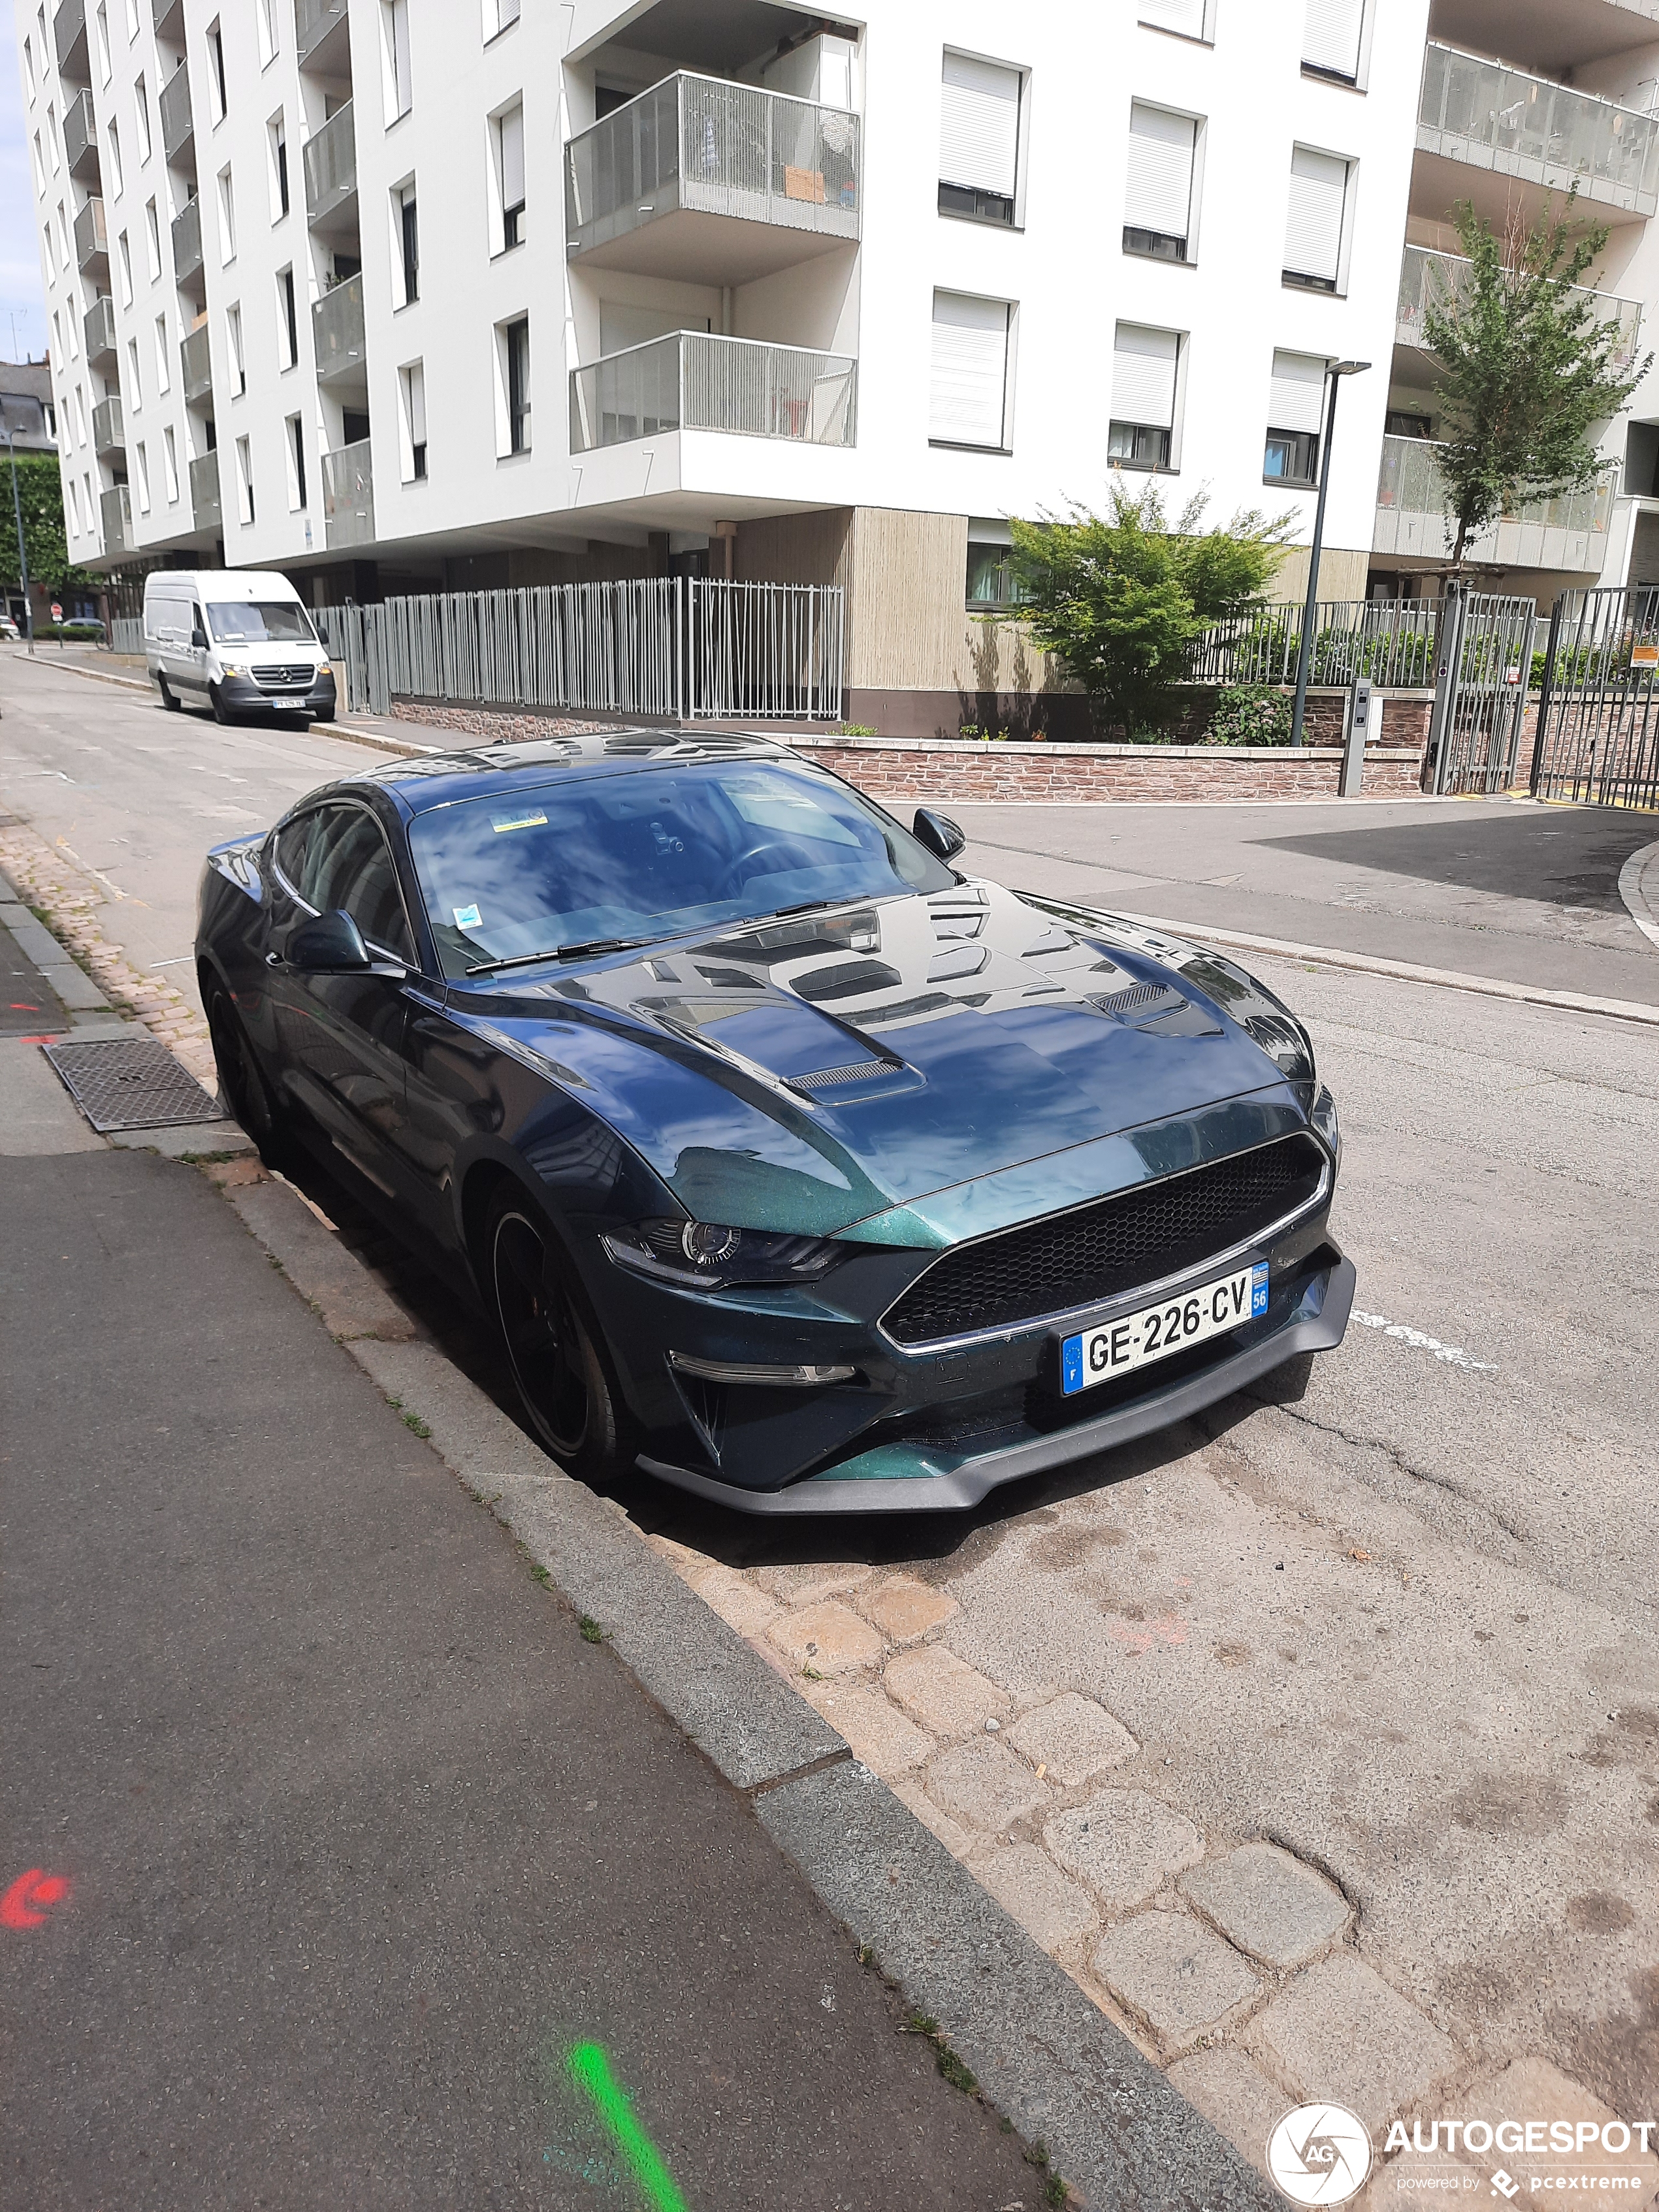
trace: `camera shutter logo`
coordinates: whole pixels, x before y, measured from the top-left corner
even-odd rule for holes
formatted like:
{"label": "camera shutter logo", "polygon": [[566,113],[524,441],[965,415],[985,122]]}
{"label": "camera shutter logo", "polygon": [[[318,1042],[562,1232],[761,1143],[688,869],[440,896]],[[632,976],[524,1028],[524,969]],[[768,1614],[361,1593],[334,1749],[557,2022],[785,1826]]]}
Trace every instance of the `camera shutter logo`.
{"label": "camera shutter logo", "polygon": [[1322,2103],[1301,2106],[1285,2115],[1274,2130],[1267,2146],[1267,2166],[1273,2181],[1292,2203],[1304,2206],[1339,2206],[1350,2201],[1364,2185],[1372,2165],[1372,2146],[1364,2124],[1352,2112],[1337,2105]]}

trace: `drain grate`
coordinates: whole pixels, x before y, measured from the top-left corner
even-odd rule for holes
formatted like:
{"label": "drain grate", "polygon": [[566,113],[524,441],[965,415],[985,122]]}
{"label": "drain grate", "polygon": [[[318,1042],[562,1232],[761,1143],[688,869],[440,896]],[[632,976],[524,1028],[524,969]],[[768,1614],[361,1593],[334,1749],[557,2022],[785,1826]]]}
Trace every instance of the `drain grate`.
{"label": "drain grate", "polygon": [[202,1123],[223,1118],[219,1105],[158,1041],[146,1038],[53,1043],[41,1048],[95,1131],[109,1132]]}

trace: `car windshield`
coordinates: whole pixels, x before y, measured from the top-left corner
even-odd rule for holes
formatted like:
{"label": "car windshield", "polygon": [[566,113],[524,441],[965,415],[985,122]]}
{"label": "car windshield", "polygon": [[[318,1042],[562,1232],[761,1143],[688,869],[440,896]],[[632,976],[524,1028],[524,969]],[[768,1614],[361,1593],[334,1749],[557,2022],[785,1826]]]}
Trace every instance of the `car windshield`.
{"label": "car windshield", "polygon": [[957,881],[953,872],[847,787],[804,764],[717,761],[507,790],[431,809],[411,825],[411,851],[446,975],[459,976],[478,966],[617,940],[654,941],[684,932],[822,902],[939,890]]}
{"label": "car windshield", "polygon": [[208,611],[213,637],[221,643],[254,643],[265,641],[314,643],[314,635],[304,610],[295,602],[209,603]]}

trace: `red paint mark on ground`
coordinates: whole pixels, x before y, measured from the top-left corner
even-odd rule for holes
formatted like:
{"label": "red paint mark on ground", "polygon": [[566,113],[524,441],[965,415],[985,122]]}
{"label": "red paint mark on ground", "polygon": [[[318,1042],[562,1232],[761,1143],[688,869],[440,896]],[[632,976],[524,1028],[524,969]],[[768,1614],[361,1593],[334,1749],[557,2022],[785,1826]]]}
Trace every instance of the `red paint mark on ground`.
{"label": "red paint mark on ground", "polygon": [[36,1002],[9,1002],[9,1011],[22,1011],[39,1012],[42,1010]]}
{"label": "red paint mark on ground", "polygon": [[48,1918],[48,1909],[66,1899],[70,1886],[67,1877],[46,1875],[39,1868],[32,1869],[14,1881],[0,1898],[0,1925],[18,1929],[40,1926]]}
{"label": "red paint mark on ground", "polygon": [[1105,1622],[1106,1635],[1125,1647],[1131,1656],[1144,1656],[1158,1644],[1177,1648],[1188,1640],[1187,1623],[1177,1615],[1169,1614],[1143,1624],[1110,1618]]}

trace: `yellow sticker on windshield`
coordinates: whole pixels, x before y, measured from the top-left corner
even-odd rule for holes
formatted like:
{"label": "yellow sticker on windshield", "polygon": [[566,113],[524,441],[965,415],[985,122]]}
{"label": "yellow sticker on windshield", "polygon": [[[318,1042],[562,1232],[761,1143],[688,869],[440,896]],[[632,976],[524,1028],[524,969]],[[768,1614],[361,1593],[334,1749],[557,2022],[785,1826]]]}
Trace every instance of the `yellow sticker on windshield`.
{"label": "yellow sticker on windshield", "polygon": [[547,820],[544,811],[520,810],[514,811],[491,814],[492,829],[496,834],[536,826],[545,826]]}

